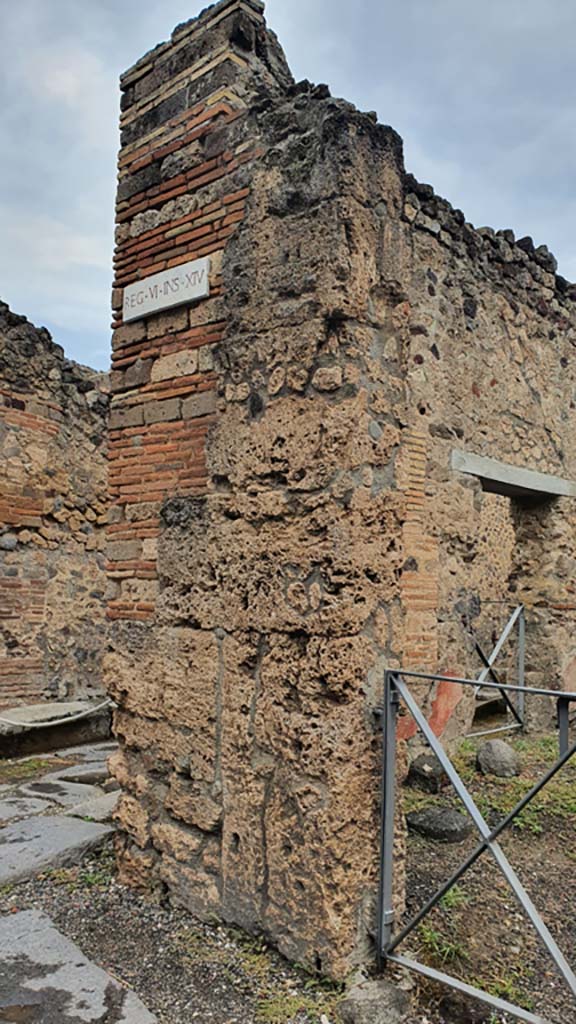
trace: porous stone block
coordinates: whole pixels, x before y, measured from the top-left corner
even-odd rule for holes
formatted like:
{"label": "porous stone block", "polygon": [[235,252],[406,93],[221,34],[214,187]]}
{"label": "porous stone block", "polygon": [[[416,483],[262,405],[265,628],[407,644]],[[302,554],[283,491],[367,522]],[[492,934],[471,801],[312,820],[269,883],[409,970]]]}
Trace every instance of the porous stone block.
{"label": "porous stone block", "polygon": [[126,406],[121,408],[113,406],[110,413],[109,425],[111,430],[116,430],[144,425],[144,414],[142,405],[135,405],[133,406]]}
{"label": "porous stone block", "polygon": [[166,422],[180,418],[181,412],[181,402],[174,398],[163,401],[147,401],[143,407],[144,421],[148,424],[152,424],[160,422]]}
{"label": "porous stone block", "polygon": [[198,353],[194,350],[182,350],[162,357],[154,361],[151,372],[151,378],[152,382],[156,382],[195,374],[198,369]]}
{"label": "porous stone block", "polygon": [[114,561],[127,561],[140,558],[142,551],[142,543],[138,540],[134,541],[107,541],[106,553],[109,560]]}
{"label": "porous stone block", "polygon": [[175,774],[171,777],[169,790],[166,802],[166,808],[174,817],[186,823],[197,827],[206,832],[211,832],[219,829],[222,819],[222,800],[216,798],[220,787],[216,785],[210,786]]}
{"label": "porous stone block", "polygon": [[162,336],[166,334],[185,330],[188,325],[188,309],[186,307],[172,311],[156,314],[148,318],[147,323],[147,335],[151,340]]}
{"label": "porous stone block", "polygon": [[188,419],[212,414],[216,410],[217,400],[215,392],[211,391],[204,391],[183,400],[182,405],[182,416],[184,420]]}
{"label": "porous stone block", "polygon": [[150,816],[141,803],[133,797],[124,792],[117,803],[113,818],[132,838],[141,848],[147,847],[150,837]]}

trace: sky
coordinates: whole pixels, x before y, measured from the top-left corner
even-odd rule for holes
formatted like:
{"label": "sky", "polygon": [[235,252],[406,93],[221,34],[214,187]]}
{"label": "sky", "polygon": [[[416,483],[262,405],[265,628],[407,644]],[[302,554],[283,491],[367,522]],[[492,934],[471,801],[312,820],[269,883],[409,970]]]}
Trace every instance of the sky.
{"label": "sky", "polygon": [[[559,261],[559,273],[576,281],[576,4],[573,0],[361,0],[267,0],[267,23],[277,32],[296,78],[328,83],[334,96],[343,96],[363,110],[376,110],[381,122],[392,125],[404,138],[406,168],[464,212],[474,225],[508,228],[548,245]],[[205,4],[187,0],[0,0],[0,298],[38,325],[47,326],[71,359],[102,369],[108,368],[110,343],[110,293],[119,98],[118,76],[154,45],[168,38],[175,25],[196,15]]]}

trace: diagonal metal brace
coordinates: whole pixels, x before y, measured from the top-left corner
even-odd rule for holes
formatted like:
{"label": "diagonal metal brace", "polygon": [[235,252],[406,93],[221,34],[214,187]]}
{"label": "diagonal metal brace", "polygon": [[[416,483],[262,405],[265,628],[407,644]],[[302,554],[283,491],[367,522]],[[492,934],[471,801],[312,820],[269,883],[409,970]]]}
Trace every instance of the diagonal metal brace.
{"label": "diagonal metal brace", "polygon": [[393,952],[460,879],[488,848],[488,844],[498,837],[532,800],[565,765],[576,753],[576,743],[574,743],[549,770],[516,805],[494,829],[488,838],[482,840],[478,846],[474,849],[453,874],[429,900],[421,908],[399,933],[395,935],[388,947],[388,953]]}
{"label": "diagonal metal brace", "polygon": [[[478,654],[486,667],[489,668],[489,673],[494,682],[500,687],[501,681],[496,671],[491,663],[488,657],[483,650],[479,642],[475,639],[475,647]],[[504,689],[500,689],[501,696],[506,704],[509,711],[511,711],[516,720],[520,725],[524,725],[522,717]],[[477,687],[478,691],[482,687]]]}
{"label": "diagonal metal brace", "polygon": [[455,769],[410,691],[399,675],[395,673],[390,682],[398,692],[450,780],[484,841],[483,845],[489,850],[550,955],[574,996],[576,997],[576,977],[547,927],[541,918],[531,899],[498,843],[493,839],[490,829],[459,775]]}
{"label": "diagonal metal brace", "polygon": [[402,967],[416,972],[435,981],[447,984],[468,996],[483,1001],[500,1012],[509,1013],[528,1024],[551,1024],[547,1020],[499,997],[494,996],[426,965],[405,956],[392,955],[387,958],[392,962]]}

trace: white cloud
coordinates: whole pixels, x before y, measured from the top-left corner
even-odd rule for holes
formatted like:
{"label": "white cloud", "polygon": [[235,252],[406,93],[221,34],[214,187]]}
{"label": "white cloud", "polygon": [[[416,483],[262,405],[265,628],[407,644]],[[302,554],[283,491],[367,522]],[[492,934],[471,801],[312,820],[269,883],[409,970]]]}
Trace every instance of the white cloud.
{"label": "white cloud", "polygon": [[60,221],[49,215],[29,216],[25,211],[15,220],[9,207],[0,206],[0,233],[4,241],[3,253],[0,253],[0,269],[5,274],[10,272],[10,266],[14,261],[25,262],[37,273],[46,272],[65,275],[74,267],[96,267],[108,272],[111,262],[111,248],[105,235],[101,233],[82,233],[73,225]]}
{"label": "white cloud", "polygon": [[[576,35],[575,0],[483,0],[482,4],[453,0],[405,0],[399,5],[377,0],[267,0],[267,18],[283,43],[296,76],[329,83],[333,93],[354,101],[362,109],[376,109],[382,122],[392,125],[405,139],[407,167],[461,209],[474,223],[510,227],[551,246],[566,277],[576,279],[576,202],[572,197],[576,166],[576,114],[573,103],[573,41]],[[101,364],[109,343],[109,294],[116,167],[119,74],[205,4],[199,0],[75,0],[0,0],[2,35],[0,41],[0,293],[19,311],[60,331],[76,358]]]}

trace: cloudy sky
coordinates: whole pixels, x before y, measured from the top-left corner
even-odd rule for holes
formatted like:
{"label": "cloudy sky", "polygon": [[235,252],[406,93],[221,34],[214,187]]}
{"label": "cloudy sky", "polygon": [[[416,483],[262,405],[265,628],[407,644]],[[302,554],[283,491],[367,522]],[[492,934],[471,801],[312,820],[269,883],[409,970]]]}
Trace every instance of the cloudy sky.
{"label": "cloudy sky", "polygon": [[[334,94],[347,98],[398,130],[405,140],[406,167],[464,211],[476,226],[512,227],[519,235],[528,234],[553,249],[565,277],[576,281],[576,0],[349,0],[268,0],[266,17],[282,41],[295,76],[329,84]],[[117,76],[182,21],[196,15],[204,4],[189,0],[0,0],[0,298],[38,324],[46,325],[72,358],[97,367],[108,366],[110,289],[118,109]]]}

